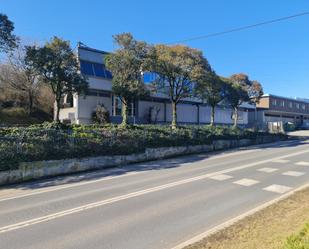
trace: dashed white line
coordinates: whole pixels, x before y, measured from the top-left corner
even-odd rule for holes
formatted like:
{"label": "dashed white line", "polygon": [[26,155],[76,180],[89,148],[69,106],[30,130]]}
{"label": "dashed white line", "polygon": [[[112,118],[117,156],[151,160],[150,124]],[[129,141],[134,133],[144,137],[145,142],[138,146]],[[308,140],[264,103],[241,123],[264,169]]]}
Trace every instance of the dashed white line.
{"label": "dashed white line", "polygon": [[270,192],[272,192],[282,194],[287,192],[291,190],[292,188],[287,186],[279,185],[273,184],[275,185],[271,185],[263,189]]}
{"label": "dashed white line", "polygon": [[282,159],[276,159],[278,160],[274,160],[271,162],[280,163],[286,163],[290,162],[290,160]]}
{"label": "dashed white line", "polygon": [[297,177],[301,176],[305,174],[305,172],[292,171],[288,171],[281,174],[287,176],[292,176]]}
{"label": "dashed white line", "polygon": [[232,183],[244,186],[251,186],[256,184],[260,182],[259,181],[251,179],[246,178],[239,180]]}
{"label": "dashed white line", "polygon": [[222,181],[233,178],[233,177],[228,175],[222,174],[217,174],[219,175],[210,176],[209,179],[218,180],[218,181]]}
{"label": "dashed white line", "polygon": [[[218,175],[223,175],[232,172],[254,167],[258,165],[270,162],[276,159],[282,159],[307,153],[309,152],[309,150],[304,150],[270,159],[266,159],[248,164],[235,167],[219,171],[185,179],[173,182],[150,188],[138,191],[123,195],[110,198],[80,206],[70,209],[65,210],[36,218],[28,220],[2,227],[0,227],[0,233],[4,233],[26,227],[36,224],[52,220],[72,214],[78,213],[87,210],[113,203],[132,198],[155,192],[170,188],[189,183],[208,178]],[[284,193],[292,189],[292,188],[284,186],[276,185],[271,185],[264,190],[280,193]]]}
{"label": "dashed white line", "polygon": [[294,164],[297,164],[295,165],[305,166],[309,166],[309,162],[301,161]]}
{"label": "dashed white line", "polygon": [[268,173],[271,173],[276,171],[279,169],[266,167],[265,168],[257,169],[257,171]]}

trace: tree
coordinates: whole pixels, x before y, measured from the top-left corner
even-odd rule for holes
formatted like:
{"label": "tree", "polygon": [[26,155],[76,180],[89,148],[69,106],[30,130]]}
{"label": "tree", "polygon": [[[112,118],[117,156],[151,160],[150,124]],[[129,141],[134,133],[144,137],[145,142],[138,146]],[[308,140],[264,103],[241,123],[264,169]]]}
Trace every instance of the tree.
{"label": "tree", "polygon": [[31,114],[33,110],[34,102],[39,92],[40,82],[38,75],[33,66],[28,63],[25,59],[25,47],[19,46],[17,50],[13,53],[8,56],[8,60],[7,64],[3,64],[1,69],[0,80],[6,83],[9,88],[22,94],[27,96],[28,102],[28,112]]}
{"label": "tree", "polygon": [[226,96],[229,102],[234,110],[233,118],[234,120],[234,127],[238,126],[237,125],[238,115],[238,110],[240,105],[244,102],[251,102],[256,104],[259,100],[263,94],[263,89],[261,84],[257,81],[251,81],[248,76],[248,75],[241,73],[232,75],[228,80],[227,80],[229,84],[228,85],[227,96]]}
{"label": "tree", "polygon": [[226,98],[231,106],[233,110],[233,118],[234,122],[233,126],[237,128],[238,116],[238,112],[240,105],[244,102],[249,101],[248,91],[248,87],[246,77],[243,77],[239,75],[233,75],[228,79],[224,79],[227,84]]}
{"label": "tree", "polygon": [[88,88],[88,82],[79,72],[80,68],[79,67],[78,61],[70,46],[70,43],[55,36],[51,41],[46,43],[43,47],[29,46],[26,47],[26,55],[25,59],[28,65],[34,68],[36,71],[42,78],[45,83],[49,84],[55,96],[56,108],[57,108],[55,120],[59,123],[59,115],[62,99],[66,94],[81,93],[85,93]]}
{"label": "tree", "polygon": [[14,29],[14,25],[13,22],[8,19],[7,15],[3,14],[0,13],[0,52],[6,52],[10,51],[16,47],[17,45],[18,39],[13,33]]}
{"label": "tree", "polygon": [[147,92],[142,79],[142,74],[143,66],[147,57],[149,48],[145,42],[138,41],[133,38],[132,34],[128,33],[124,33],[113,36],[115,42],[119,48],[115,52],[110,54],[105,57],[105,62],[107,69],[111,71],[113,76],[112,83],[112,90],[115,95],[119,97],[122,103],[122,126],[126,127],[128,123],[128,104],[131,103],[138,98],[148,93]]}
{"label": "tree", "polygon": [[203,102],[205,102],[210,105],[211,109],[211,118],[210,125],[213,126],[215,122],[215,108],[218,104],[218,103],[224,99],[224,82],[214,71],[208,72],[210,71],[206,71],[203,76],[198,80],[195,88],[195,92],[196,96],[200,98]]}
{"label": "tree", "polygon": [[177,126],[177,104],[184,98],[192,96],[195,82],[204,74],[205,70],[210,71],[210,67],[206,59],[204,59],[201,51],[186,46],[178,45],[174,46],[156,45],[151,53],[152,61],[151,66],[148,68],[158,76],[154,83],[159,91],[163,91],[170,99],[172,106],[172,123],[171,125],[174,130]]}
{"label": "tree", "polygon": [[251,85],[248,90],[248,94],[251,102],[253,103],[255,107],[254,120],[254,128],[256,129],[258,128],[257,121],[257,104],[259,103],[260,99],[264,93],[263,91],[263,87],[262,87],[261,83],[255,80],[251,82]]}

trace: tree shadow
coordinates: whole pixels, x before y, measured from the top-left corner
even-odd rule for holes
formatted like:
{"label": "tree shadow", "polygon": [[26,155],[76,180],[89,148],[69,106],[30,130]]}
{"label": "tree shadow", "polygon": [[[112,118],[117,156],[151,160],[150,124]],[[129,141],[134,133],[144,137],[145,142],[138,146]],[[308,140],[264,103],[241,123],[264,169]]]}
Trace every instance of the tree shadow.
{"label": "tree shadow", "polygon": [[186,164],[194,163],[200,161],[212,158],[216,156],[232,154],[234,152],[261,149],[281,148],[288,147],[296,147],[309,144],[308,140],[304,138],[300,139],[296,139],[272,143],[248,146],[249,147],[242,147],[212,152],[196,154],[186,155],[170,158],[131,164],[115,167],[100,169],[87,171],[52,177],[44,178],[27,182],[2,186],[0,190],[16,189],[21,190],[26,190],[30,189],[35,190],[42,189],[47,187],[58,186],[83,182],[87,182],[100,179],[103,179],[107,177],[119,176],[128,174],[132,172],[136,172],[157,170],[170,169],[180,167],[186,167]]}

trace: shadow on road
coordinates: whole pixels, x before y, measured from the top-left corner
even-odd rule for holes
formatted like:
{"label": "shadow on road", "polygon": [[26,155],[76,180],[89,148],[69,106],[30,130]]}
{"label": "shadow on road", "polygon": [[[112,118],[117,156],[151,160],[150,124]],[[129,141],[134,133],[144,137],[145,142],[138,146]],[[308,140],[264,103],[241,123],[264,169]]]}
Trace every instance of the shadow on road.
{"label": "shadow on road", "polygon": [[297,147],[303,145],[309,144],[308,137],[297,138],[297,136],[293,136],[293,139],[288,141],[265,144],[257,145],[246,147],[222,151],[218,151],[214,152],[180,156],[174,158],[151,161],[140,163],[136,163],[119,167],[82,172],[77,173],[68,175],[47,178],[20,184],[8,185],[0,188],[0,190],[11,189],[17,189],[21,190],[32,189],[38,189],[47,187],[56,186],[84,181],[89,181],[99,179],[106,177],[117,176],[124,175],[131,172],[138,172],[143,171],[167,169],[174,168],[182,166],[187,163],[192,163],[204,160],[215,156],[232,154],[233,152],[260,149],[282,148],[287,147]]}

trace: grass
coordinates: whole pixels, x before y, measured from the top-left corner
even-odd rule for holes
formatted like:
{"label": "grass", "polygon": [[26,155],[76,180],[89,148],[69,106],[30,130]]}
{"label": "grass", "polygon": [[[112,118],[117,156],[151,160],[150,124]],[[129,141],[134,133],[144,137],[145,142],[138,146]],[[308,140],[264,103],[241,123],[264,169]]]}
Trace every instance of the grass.
{"label": "grass", "polygon": [[[242,220],[229,227],[210,236],[197,243],[187,247],[184,249],[309,249],[309,230],[307,226],[304,229],[304,224],[309,221],[309,187],[307,189],[297,192],[288,198],[270,206],[249,217]],[[297,243],[302,240],[303,245]]]}

